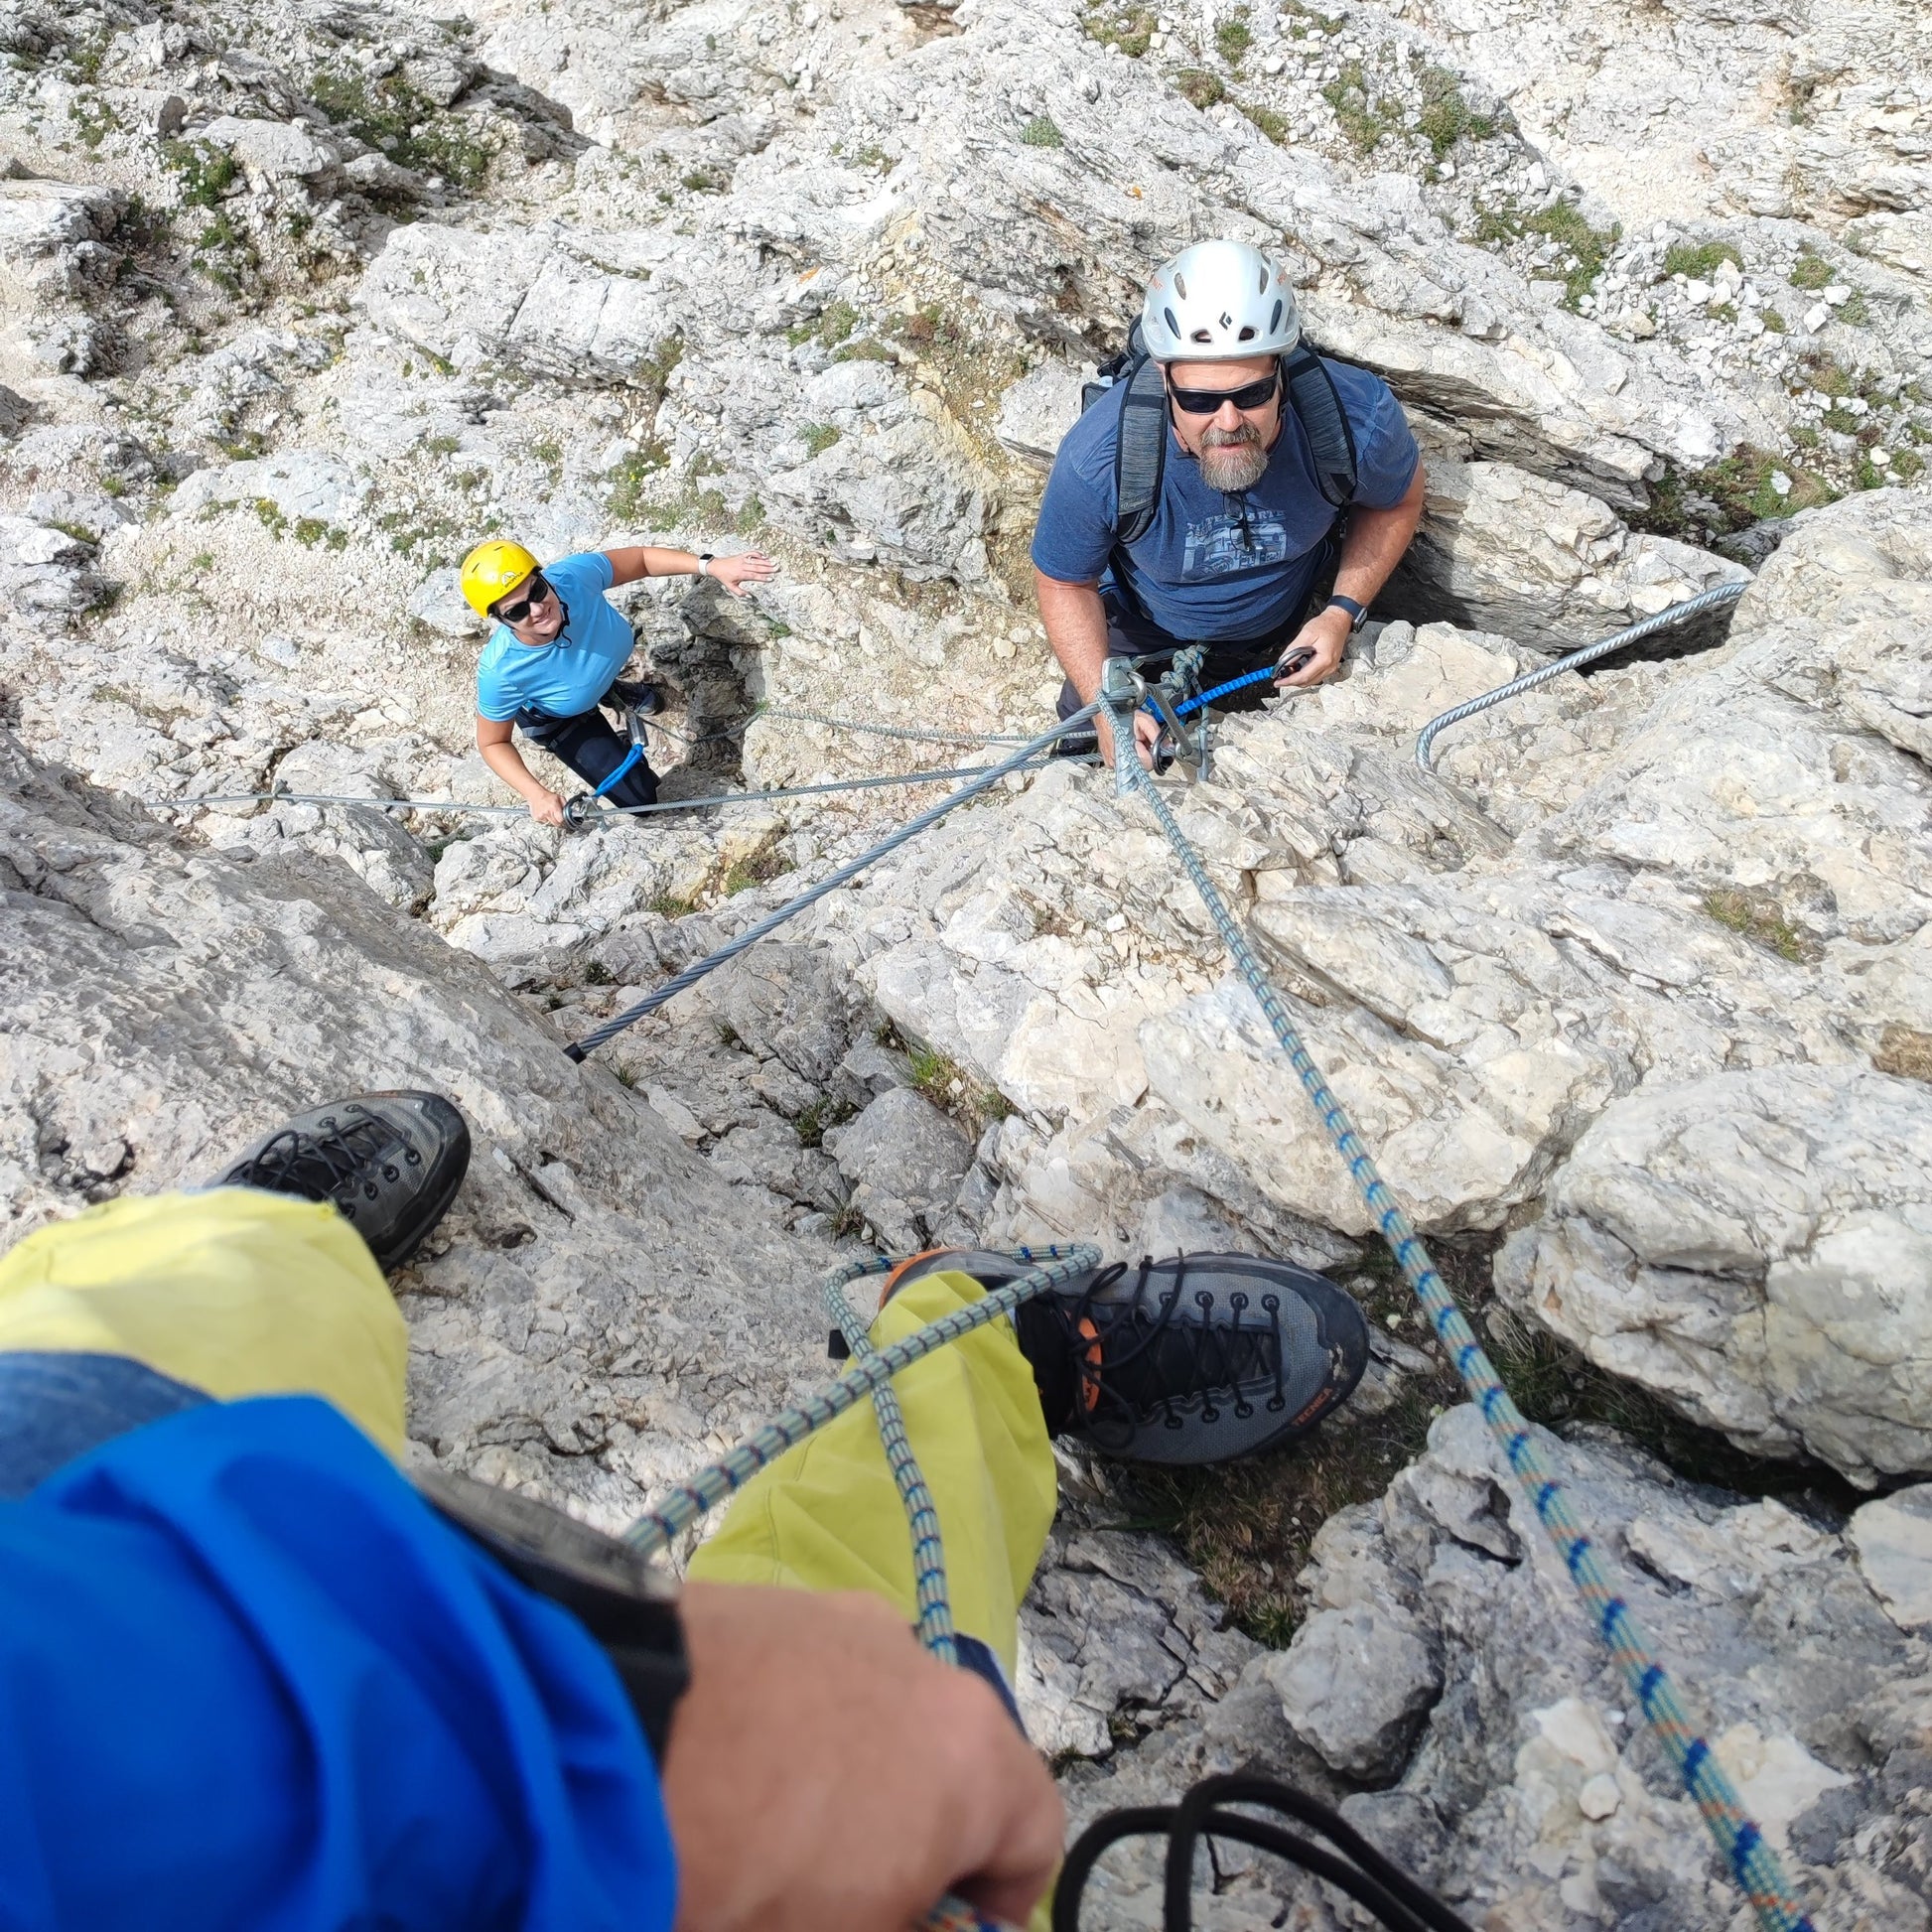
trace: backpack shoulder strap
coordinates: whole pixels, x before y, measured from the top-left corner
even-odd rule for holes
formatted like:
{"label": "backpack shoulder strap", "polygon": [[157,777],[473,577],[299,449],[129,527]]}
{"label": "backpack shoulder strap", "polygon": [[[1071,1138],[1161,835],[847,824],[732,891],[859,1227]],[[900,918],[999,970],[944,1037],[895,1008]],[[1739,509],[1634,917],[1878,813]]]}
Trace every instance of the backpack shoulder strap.
{"label": "backpack shoulder strap", "polygon": [[1284,361],[1290,400],[1308,437],[1318,485],[1325,500],[1336,508],[1345,508],[1352,502],[1357,484],[1357,458],[1352,432],[1336,386],[1321,357],[1305,345],[1299,345]]}
{"label": "backpack shoulder strap", "polygon": [[[1143,353],[1127,379],[1119,424],[1115,468],[1117,498],[1117,544],[1128,545],[1140,540],[1151,526],[1158,510],[1167,455],[1168,405],[1162,367]],[[1129,347],[1139,350],[1138,324]]]}

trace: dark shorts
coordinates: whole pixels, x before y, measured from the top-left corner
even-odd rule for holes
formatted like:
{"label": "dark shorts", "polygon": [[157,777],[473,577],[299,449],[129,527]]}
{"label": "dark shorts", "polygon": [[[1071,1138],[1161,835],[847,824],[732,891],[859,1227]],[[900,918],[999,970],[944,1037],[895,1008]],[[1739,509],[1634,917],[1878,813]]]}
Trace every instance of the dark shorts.
{"label": "dark shorts", "polygon": [[[627,738],[611,724],[596,705],[584,713],[563,720],[530,710],[518,711],[513,722],[531,742],[558,759],[594,789],[621,765],[630,749]],[[640,759],[605,797],[613,806],[639,806],[657,802],[657,781],[647,759]],[[599,704],[616,702],[608,691]]]}

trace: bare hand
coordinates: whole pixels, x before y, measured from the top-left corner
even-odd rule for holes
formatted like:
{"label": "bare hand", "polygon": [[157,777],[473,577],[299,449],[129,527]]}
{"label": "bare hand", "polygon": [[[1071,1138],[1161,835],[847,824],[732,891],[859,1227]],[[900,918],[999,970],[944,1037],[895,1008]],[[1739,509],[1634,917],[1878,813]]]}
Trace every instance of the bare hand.
{"label": "bare hand", "polygon": [[[1137,711],[1135,715],[1135,736],[1137,753],[1144,767],[1155,769],[1156,752],[1162,727],[1159,719],[1145,711]],[[1111,716],[1104,710],[1095,714],[1097,748],[1104,762],[1110,766],[1114,761]]]}
{"label": "bare hand", "polygon": [[[1313,686],[1331,676],[1339,664],[1351,631],[1351,621],[1347,612],[1338,607],[1330,607],[1310,620],[1290,642],[1278,661],[1277,688]],[[1303,652],[1311,653],[1301,668],[1288,675],[1281,674]]]}
{"label": "bare hand", "polygon": [[661,1779],[679,1865],[677,1932],[905,1932],[947,1891],[955,1891],[993,1918],[1024,1925],[1059,1863],[1064,1820],[1052,1779],[985,1682],[927,1656],[894,1608],[874,1596],[692,1583],[683,1591],[682,1612],[692,1679],[675,1715]]}
{"label": "bare hand", "polygon": [[777,567],[773,560],[759,552],[752,551],[731,556],[714,558],[708,573],[735,596],[743,597],[745,584],[766,581],[775,574]]}
{"label": "bare hand", "polygon": [[548,789],[541,789],[527,800],[531,817],[538,823],[561,827],[564,823],[564,802],[560,794]]}

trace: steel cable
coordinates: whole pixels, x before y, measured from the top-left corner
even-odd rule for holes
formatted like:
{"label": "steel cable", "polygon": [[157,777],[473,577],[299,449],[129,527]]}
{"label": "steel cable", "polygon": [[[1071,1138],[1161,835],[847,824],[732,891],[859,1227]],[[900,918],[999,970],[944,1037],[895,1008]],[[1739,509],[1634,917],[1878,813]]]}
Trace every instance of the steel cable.
{"label": "steel cable", "polygon": [[569,1057],[579,1061],[620,1034],[883,858],[1002,778],[1019,769],[1095,712],[1098,701],[1030,741],[999,764],[979,769],[968,784],[924,810],[890,835],[718,949],[672,977],[643,1000],[565,1047]]}

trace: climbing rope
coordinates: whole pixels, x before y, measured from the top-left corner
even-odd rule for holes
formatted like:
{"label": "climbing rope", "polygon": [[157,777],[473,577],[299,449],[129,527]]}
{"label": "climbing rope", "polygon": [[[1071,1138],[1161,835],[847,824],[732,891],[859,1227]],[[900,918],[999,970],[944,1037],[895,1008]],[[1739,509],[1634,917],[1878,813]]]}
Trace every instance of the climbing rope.
{"label": "climbing rope", "polygon": [[1749,579],[1719,584],[1591,644],[1561,657],[1435,717],[1423,728],[1416,741],[1414,756],[1417,765],[1433,776],[1432,748],[1442,732],[1491,707],[1587,665],[1705,611],[1735,602],[1749,586]]}
{"label": "climbing rope", "polygon": [[1309,1050],[1239,926],[1150,774],[1134,759],[1125,767],[1167,837],[1365,1201],[1379,1229],[1475,1404],[1483,1415],[1585,1601],[1599,1634],[1675,1767],[1766,1932],[1814,1932],[1789,1883],[1779,1859],[1749,1815],[1711,1747],[1694,1729],[1676,1691],[1547,1465],[1516,1406]]}
{"label": "climbing rope", "polygon": [[685,990],[973,797],[983,793],[1004,776],[1017,771],[1097,711],[1097,701],[1029,742],[1000,763],[971,772],[971,781],[917,815],[890,835],[718,949],[672,977],[644,999],[566,1047],[567,1056],[578,1061]]}
{"label": "climbing rope", "polygon": [[[911,1448],[902,1413],[890,1383],[881,1384],[872,1394],[880,1436],[911,1528],[918,1637],[922,1645],[947,1664],[958,1662],[945,1578],[943,1546],[936,1510]],[[876,1352],[870,1338],[870,1323],[853,1309],[844,1291],[849,1283],[870,1275],[887,1273],[896,1263],[882,1257],[859,1260],[830,1276],[822,1286],[822,1297],[853,1358],[866,1360]]]}

